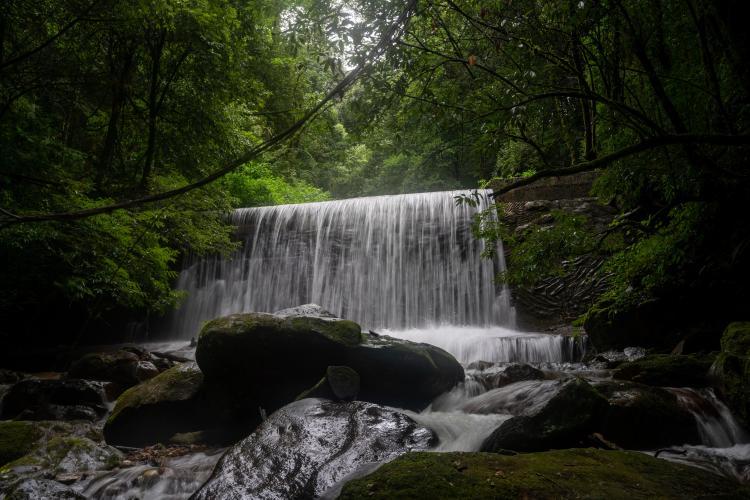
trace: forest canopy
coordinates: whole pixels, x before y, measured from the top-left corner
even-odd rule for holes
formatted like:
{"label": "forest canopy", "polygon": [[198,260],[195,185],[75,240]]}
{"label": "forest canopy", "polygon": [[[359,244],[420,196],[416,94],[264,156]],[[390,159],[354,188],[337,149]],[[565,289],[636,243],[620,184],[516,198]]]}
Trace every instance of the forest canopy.
{"label": "forest canopy", "polygon": [[[84,326],[115,313],[140,318],[170,310],[181,298],[172,287],[182,254],[229,253],[235,246],[225,214],[234,207],[314,201],[356,196],[478,187],[493,178],[506,179],[507,189],[546,176],[600,170],[594,193],[621,213],[606,235],[590,235],[554,254],[529,247],[541,257],[520,259],[519,281],[531,282],[556,266],[537,266],[534,261],[552,256],[561,261],[603,239],[611,281],[610,299],[623,304],[670,294],[676,288],[731,291],[737,300],[748,295],[746,275],[750,229],[745,201],[748,197],[750,46],[740,1],[677,0],[521,1],[265,0],[260,1],[158,0],[8,0],[0,13],[0,258],[6,264],[0,279],[0,310],[13,324],[59,311]],[[86,217],[28,220],[51,214],[70,214],[151,197],[196,183],[223,169],[229,173],[179,195]],[[488,227],[485,237],[497,237],[503,229]],[[528,241],[561,241],[549,236]],[[258,150],[248,161],[234,161]]]}

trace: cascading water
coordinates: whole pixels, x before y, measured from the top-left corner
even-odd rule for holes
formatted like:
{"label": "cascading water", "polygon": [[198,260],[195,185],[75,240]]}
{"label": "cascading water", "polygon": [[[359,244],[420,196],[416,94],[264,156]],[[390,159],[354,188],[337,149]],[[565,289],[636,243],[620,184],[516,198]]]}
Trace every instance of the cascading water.
{"label": "cascading water", "polygon": [[455,203],[455,196],[469,193],[456,191],[386,196],[294,205],[239,209],[231,216],[245,240],[243,248],[228,259],[217,257],[188,262],[179,279],[178,287],[187,292],[187,300],[172,321],[172,331],[183,339],[194,336],[204,321],[226,314],[249,311],[270,312],[311,302],[319,304],[336,315],[357,321],[365,327],[399,330],[437,325],[513,326],[514,318],[508,295],[503,288],[495,284],[494,277],[505,268],[502,247],[498,246],[495,259],[482,258],[485,245],[471,234],[472,217],[489,206],[488,196],[479,197],[477,206]]}

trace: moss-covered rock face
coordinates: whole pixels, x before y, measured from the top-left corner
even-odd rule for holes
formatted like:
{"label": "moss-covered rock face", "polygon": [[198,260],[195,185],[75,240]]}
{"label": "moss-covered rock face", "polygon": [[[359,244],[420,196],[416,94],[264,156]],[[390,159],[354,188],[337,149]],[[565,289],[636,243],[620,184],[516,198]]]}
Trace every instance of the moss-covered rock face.
{"label": "moss-covered rock face", "polygon": [[486,499],[498,499],[627,498],[632,499],[675,498],[748,498],[750,489],[738,486],[735,482],[702,470],[657,459],[641,453],[609,451],[589,449],[572,449],[508,456],[486,453],[409,453],[367,475],[344,486],[340,499],[405,499],[410,498],[451,499],[459,498]]}
{"label": "moss-covered rock face", "polygon": [[207,323],[199,336],[196,359],[206,378],[207,386],[230,393],[237,404],[255,412],[259,406],[270,412],[288,403],[321,380],[329,366],[348,366],[360,375],[359,400],[420,410],[438,395],[463,380],[463,369],[453,357],[436,347],[362,333],[359,325],[351,321],[317,316],[280,316],[262,313],[228,315]]}
{"label": "moss-covered rock face", "polygon": [[498,451],[506,449],[518,451],[538,451],[550,449],[580,446],[596,426],[607,408],[607,400],[582,378],[563,382],[563,386],[540,411],[531,416],[516,416],[506,421],[488,437],[482,445],[482,451]]}
{"label": "moss-covered rock face", "polygon": [[186,363],[174,367],[145,382],[126,391],[117,399],[115,406],[104,427],[104,434],[108,442],[112,444],[131,446],[143,446],[159,442],[167,442],[173,434],[204,429],[209,413],[209,405],[203,391],[203,375],[195,363]]}
{"label": "moss-covered rock face", "polygon": [[715,362],[714,369],[727,401],[734,411],[743,419],[746,424],[750,424],[750,322],[737,322],[729,324],[722,337],[721,343],[722,349]]}
{"label": "moss-covered rock face", "polygon": [[623,364],[613,372],[613,378],[623,380],[628,380],[653,386],[674,387],[686,387],[705,386],[709,384],[709,371],[713,361],[713,356],[687,355],[649,355],[637,360]]}
{"label": "moss-covered rock face", "polygon": [[0,466],[1,466],[18,459],[30,452],[33,448],[35,444],[43,434],[36,424],[32,422],[20,421],[4,421],[0,423]]}
{"label": "moss-covered rock face", "polygon": [[14,499],[59,498],[82,498],[56,481],[49,481],[48,478],[60,475],[76,478],[98,471],[111,469],[119,465],[123,453],[103,443],[101,434],[96,426],[85,422],[29,421],[0,422],[0,454],[4,463],[8,457],[13,459],[0,465],[0,498]]}

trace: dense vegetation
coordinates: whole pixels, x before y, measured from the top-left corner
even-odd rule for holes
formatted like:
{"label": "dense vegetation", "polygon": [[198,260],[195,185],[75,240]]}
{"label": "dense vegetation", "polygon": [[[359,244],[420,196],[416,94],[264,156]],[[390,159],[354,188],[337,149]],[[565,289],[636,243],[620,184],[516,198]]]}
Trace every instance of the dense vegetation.
{"label": "dense vegetation", "polygon": [[[729,304],[720,314],[731,315],[748,295],[750,223],[744,203],[748,196],[749,42],[738,0],[690,0],[508,1],[440,0],[419,2],[319,0],[207,1],[9,0],[0,13],[0,207],[2,211],[0,306],[7,324],[39,325],[35,319],[73,318],[76,332],[117,310],[139,318],[166,311],[180,299],[171,287],[181,252],[227,252],[234,247],[223,215],[232,207],[310,201],[351,196],[471,187],[494,177],[529,182],[537,178],[600,169],[595,193],[622,213],[605,234],[588,235],[579,221],[561,216],[555,233],[529,235],[520,245],[508,279],[522,285],[559,270],[559,261],[592,250],[607,256],[612,286],[607,298],[622,307],[681,292]],[[142,199],[202,180],[229,165],[237,169],[177,196],[109,211],[100,208]],[[359,63],[367,68],[351,86],[341,88],[310,121],[297,122]],[[397,22],[397,40],[375,55],[371,52]],[[484,237],[498,236],[503,228],[484,225]],[[232,163],[262,145],[263,152]],[[89,208],[103,213],[84,218]]]}

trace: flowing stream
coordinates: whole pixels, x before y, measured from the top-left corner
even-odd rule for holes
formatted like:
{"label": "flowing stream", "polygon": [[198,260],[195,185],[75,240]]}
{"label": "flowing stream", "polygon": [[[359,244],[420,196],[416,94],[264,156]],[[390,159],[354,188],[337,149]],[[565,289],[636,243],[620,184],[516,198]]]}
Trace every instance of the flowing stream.
{"label": "flowing stream", "polygon": [[[534,414],[555,394],[559,379],[579,376],[594,382],[612,379],[609,370],[582,363],[587,339],[514,330],[514,312],[506,288],[495,283],[494,276],[505,269],[502,246],[487,248],[470,233],[473,215],[489,206],[486,197],[480,197],[476,206],[455,203],[454,197],[462,192],[439,192],[236,210],[231,219],[245,243],[231,258],[188,259],[177,285],[189,294],[182,308],[173,317],[169,327],[173,338],[194,338],[203,322],[218,316],[245,311],[273,311],[314,302],[340,317],[353,319],[367,329],[407,340],[433,344],[453,354],[466,368],[466,381],[440,397],[422,412],[405,412],[417,422],[434,430],[440,439],[435,451],[476,451],[491,432],[512,416]],[[682,406],[693,414],[703,444],[673,448],[660,454],[662,458],[685,462],[750,482],[750,447],[748,437],[713,391],[670,387]],[[84,493],[95,498],[187,498],[208,474],[219,456],[203,453],[173,460],[163,466],[168,474],[155,474],[142,465],[93,479]],[[536,376],[509,383],[506,376],[513,369],[533,370]],[[190,358],[181,340],[182,355]],[[482,258],[489,251],[494,258]]]}

